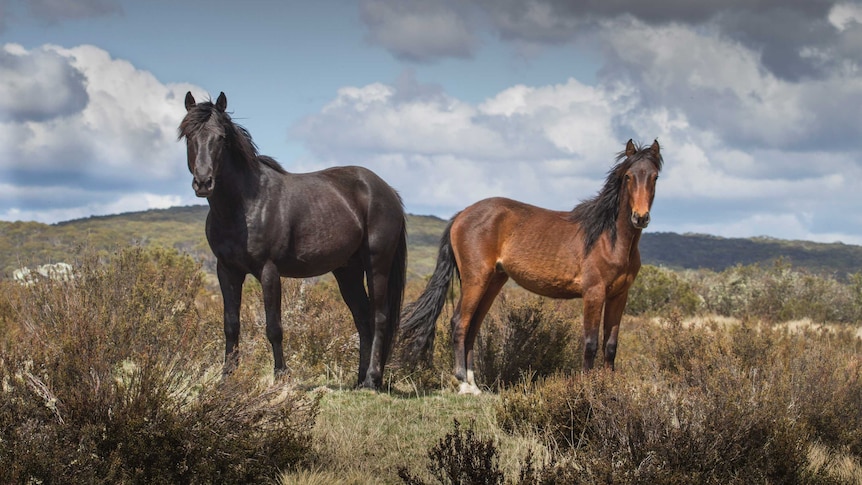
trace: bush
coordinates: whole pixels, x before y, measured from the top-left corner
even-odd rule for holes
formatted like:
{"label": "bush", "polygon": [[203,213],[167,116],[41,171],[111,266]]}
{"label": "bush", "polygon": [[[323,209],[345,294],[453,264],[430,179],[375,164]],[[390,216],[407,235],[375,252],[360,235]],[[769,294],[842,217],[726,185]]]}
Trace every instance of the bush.
{"label": "bush", "polygon": [[[342,385],[355,386],[358,367],[358,334],[351,315],[339,292],[334,280],[327,277],[319,281],[282,278],[282,323],[286,363],[292,379],[319,381],[321,376],[336,376],[342,380]],[[265,334],[265,309],[260,285],[252,278],[248,278],[244,287],[241,315],[243,334],[240,341],[241,365],[249,365],[248,361],[254,362],[255,367],[273,367],[271,348]],[[222,316],[220,312],[211,316],[220,325]]]}
{"label": "bush", "polygon": [[531,380],[550,375],[561,370],[570,370],[580,363],[580,354],[578,350],[581,323],[579,315],[574,321],[555,308],[558,302],[522,292],[501,293],[495,309],[486,319],[480,331],[475,348],[477,374],[483,382],[497,388],[513,385],[526,376]]}
{"label": "bush", "polygon": [[685,315],[692,315],[698,312],[703,304],[703,298],[695,292],[690,283],[686,281],[675,272],[667,269],[650,265],[644,265],[640,270],[638,275],[629,291],[626,307],[626,313],[632,315],[642,315],[647,314],[654,315],[671,311],[677,311]]}
{"label": "bush", "polygon": [[810,332],[799,335],[761,325],[748,324],[725,329],[714,325],[687,328],[674,320],[642,331],[654,344],[655,364],[651,372],[647,366],[635,374],[596,372],[579,375],[558,375],[503,391],[497,411],[498,422],[506,431],[538,433],[555,453],[555,459],[536,471],[533,483],[553,483],[560,480],[571,483],[834,483],[835,470],[809,464],[812,445],[845,452],[858,461],[862,420],[857,408],[862,400],[862,361],[858,356],[860,341],[848,333]]}
{"label": "bush", "polygon": [[[434,446],[428,452],[429,461],[428,470],[440,484],[463,485],[502,485],[504,481],[504,474],[500,471],[498,453],[496,445],[493,440],[476,437],[472,423],[466,430],[462,430],[459,422],[455,419],[453,431],[449,432]],[[406,468],[400,468],[399,475],[407,485],[423,485],[427,482],[412,474]]]}
{"label": "bush", "polygon": [[771,266],[763,267],[759,265],[737,266],[718,273],[702,272],[693,283],[703,297],[706,311],[716,314],[741,318],[759,318],[774,322],[806,318],[819,322],[853,323],[862,319],[862,277],[851,274],[849,283],[842,283],[833,278],[816,275],[794,269],[787,263],[779,260]]}
{"label": "bush", "polygon": [[195,302],[203,285],[197,265],[191,259],[169,250],[129,248],[107,256],[86,255],[77,265],[77,276],[72,282],[43,282],[27,287],[7,285],[1,296],[2,320],[13,329],[14,340],[2,339],[0,417],[0,483],[50,482],[58,477],[73,483],[217,483],[257,480],[275,477],[278,469],[299,465],[309,453],[308,435],[318,402],[281,384],[265,386],[255,373],[238,373],[228,381],[221,382],[221,334],[198,318]]}

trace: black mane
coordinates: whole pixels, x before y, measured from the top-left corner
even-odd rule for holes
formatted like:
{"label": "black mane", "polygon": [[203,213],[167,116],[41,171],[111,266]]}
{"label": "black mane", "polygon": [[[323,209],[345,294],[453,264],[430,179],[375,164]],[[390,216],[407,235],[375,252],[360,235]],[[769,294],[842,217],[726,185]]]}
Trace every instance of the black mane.
{"label": "black mane", "polygon": [[620,152],[616,157],[617,164],[609,170],[604,186],[597,195],[578,204],[571,212],[569,219],[580,224],[584,233],[585,255],[589,253],[602,234],[609,231],[611,245],[615,244],[617,235],[616,226],[616,221],[620,208],[622,178],[632,165],[642,159],[649,159],[659,172],[662,168],[663,160],[661,156],[656,157],[648,146],[636,145],[634,154],[627,157],[625,151]]}
{"label": "black mane", "polygon": [[281,165],[271,157],[260,155],[258,149],[249,132],[243,127],[233,122],[230,116],[225,112],[219,109],[210,101],[194,104],[180,124],[178,139],[189,138],[203,131],[215,129],[209,121],[213,118],[217,126],[224,131],[225,141],[228,150],[244,162],[252,170],[258,170],[262,164],[280,173],[287,173]]}

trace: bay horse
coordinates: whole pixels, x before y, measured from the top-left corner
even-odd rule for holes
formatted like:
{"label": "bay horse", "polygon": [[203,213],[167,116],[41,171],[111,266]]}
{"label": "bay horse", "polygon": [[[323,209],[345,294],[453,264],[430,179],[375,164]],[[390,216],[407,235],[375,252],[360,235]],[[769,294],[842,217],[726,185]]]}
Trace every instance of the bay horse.
{"label": "bay horse", "polygon": [[197,196],[207,199],[210,208],[206,222],[206,238],[217,260],[217,274],[224,304],[225,357],[224,374],[229,374],[238,363],[239,319],[243,283],[249,273],[261,283],[266,317],[266,334],[272,348],[276,375],[286,371],[282,343],[281,308],[281,277],[306,278],[332,272],[360,336],[358,386],[378,389],[398,325],[406,273],[406,219],[401,199],[395,190],[370,170],[354,166],[331,168],[312,173],[296,174],[287,172],[272,158],[261,155],[247,130],[233,122],[226,110],[227,101],[223,91],[216,100],[197,103],[190,92],[185,97],[186,114],[179,127],[179,139],[186,139],[188,168],[193,176],[192,186]]}
{"label": "bay horse", "polygon": [[453,273],[458,272],[461,286],[461,295],[451,320],[454,352],[454,373],[460,384],[459,393],[480,393],[474,378],[474,343],[481,325],[493,302],[509,278],[525,289],[543,296],[562,299],[583,298],[584,345],[583,370],[592,370],[598,349],[599,327],[603,324],[604,367],[613,370],[620,322],[630,288],[641,266],[638,244],[642,231],[648,225],[658,177],[663,161],[657,140],[649,147],[636,146],[630,139],[607,176],[604,186],[596,196],[579,204],[571,211],[553,211],[505,198],[496,197],[482,200],[464,209],[450,220],[441,239],[436,266],[423,294],[403,311],[401,329],[406,362],[414,362],[425,356],[433,346],[436,323],[443,307]]}

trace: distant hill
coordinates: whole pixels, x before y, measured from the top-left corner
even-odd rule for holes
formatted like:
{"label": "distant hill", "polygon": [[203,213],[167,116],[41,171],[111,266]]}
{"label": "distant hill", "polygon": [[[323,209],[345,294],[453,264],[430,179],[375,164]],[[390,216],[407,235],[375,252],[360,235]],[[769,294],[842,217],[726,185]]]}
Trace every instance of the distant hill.
{"label": "distant hill", "polygon": [[770,238],[723,238],[714,236],[697,234],[651,233],[644,232],[640,245],[641,254],[646,263],[665,266],[677,269],[696,269],[703,268],[719,271],[738,264],[768,263],[780,258],[793,266],[815,273],[843,278],[850,274],[862,271],[862,246],[839,243],[817,243],[805,241],[795,241]]}
{"label": "distant hill", "polygon": [[[0,277],[9,277],[15,268],[71,260],[81,248],[108,249],[127,244],[159,245],[176,248],[202,261],[207,271],[214,272],[215,263],[204,236],[204,227],[208,206],[200,205],[86,218],[49,225],[33,222],[0,222]],[[640,247],[644,263],[679,269],[696,269],[703,268],[719,271],[737,264],[767,263],[781,258],[796,267],[820,274],[829,274],[841,278],[849,274],[862,271],[862,246],[792,241],[764,238],[726,238],[693,234],[654,233],[648,231],[643,234]],[[432,272],[436,259],[438,241],[447,221],[436,217],[408,215],[409,277],[424,277]]]}

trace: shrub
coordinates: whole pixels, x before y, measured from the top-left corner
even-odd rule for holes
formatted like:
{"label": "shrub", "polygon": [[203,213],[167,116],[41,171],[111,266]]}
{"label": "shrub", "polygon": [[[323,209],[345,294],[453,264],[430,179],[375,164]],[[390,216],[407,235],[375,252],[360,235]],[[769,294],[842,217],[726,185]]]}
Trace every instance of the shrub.
{"label": "shrub", "polygon": [[859,458],[861,421],[858,405],[862,400],[862,362],[858,355],[862,343],[848,332],[810,331],[798,334],[748,322],[725,329],[714,324],[687,328],[673,319],[660,325],[643,325],[642,337],[654,341],[655,365],[631,374],[598,372],[572,376],[557,375],[503,391],[496,413],[501,427],[511,432],[536,432],[556,452],[554,460],[535,471],[532,483],[598,483],[828,483],[839,473],[825,465],[810,465],[813,444]]}
{"label": "shrub", "polygon": [[580,319],[567,318],[562,312],[554,308],[559,302],[521,292],[501,293],[495,309],[486,319],[478,336],[475,348],[477,374],[484,382],[496,388],[513,385],[525,376],[531,380],[550,375],[561,370],[570,370],[580,361],[578,350]]}
{"label": "shrub", "polygon": [[658,314],[670,311],[677,311],[685,315],[691,315],[697,313],[703,305],[703,298],[695,292],[690,283],[682,278],[675,272],[664,268],[645,264],[640,270],[638,275],[629,291],[625,312],[631,315]]}
{"label": "shrub", "polygon": [[[504,477],[498,465],[499,460],[497,448],[493,440],[480,438],[475,435],[473,424],[463,431],[458,421],[454,419],[454,430],[448,433],[434,446],[428,451],[429,463],[428,470],[440,484],[462,485],[503,485]],[[422,485],[426,483],[420,478],[412,474],[408,470],[401,468],[398,474],[407,485]]]}
{"label": "shrub", "polygon": [[318,402],[282,384],[264,385],[256,373],[240,373],[223,383],[220,378],[220,337],[198,317],[195,302],[202,284],[197,264],[172,250],[130,248],[106,256],[86,255],[77,265],[77,279],[67,283],[44,282],[28,287],[12,287],[4,294],[3,319],[14,328],[15,342],[4,337],[0,362],[0,463],[0,483],[50,482],[58,477],[73,483],[214,483],[259,480],[275,477],[278,470],[300,464],[309,452],[308,435]]}
{"label": "shrub", "polygon": [[[286,363],[292,379],[319,381],[321,376],[330,375],[340,376],[343,380],[342,384],[355,385],[358,366],[358,334],[351,315],[338,290],[334,280],[327,277],[319,280],[282,279],[282,323]],[[248,365],[249,360],[254,362],[253,366],[272,367],[271,348],[265,335],[265,309],[260,285],[252,278],[248,278],[244,288],[241,316],[243,331],[240,343],[242,365]],[[222,317],[219,313],[213,316],[220,323]]]}
{"label": "shrub", "polygon": [[720,273],[700,272],[693,283],[703,297],[706,310],[716,314],[741,318],[760,318],[773,322],[809,318],[817,322],[833,322],[850,323],[862,320],[862,277],[850,275],[850,283],[842,283],[831,277],[825,277],[794,269],[787,263],[780,260],[770,266],[764,267],[759,265],[737,266],[725,270]]}

